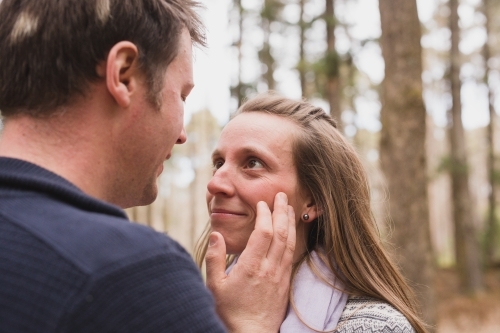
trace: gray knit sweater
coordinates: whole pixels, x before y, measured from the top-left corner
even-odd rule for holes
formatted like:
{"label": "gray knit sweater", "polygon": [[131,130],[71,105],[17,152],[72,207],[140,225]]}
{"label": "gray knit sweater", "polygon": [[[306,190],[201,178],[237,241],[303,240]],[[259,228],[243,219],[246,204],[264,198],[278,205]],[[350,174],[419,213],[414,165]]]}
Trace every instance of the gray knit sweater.
{"label": "gray knit sweater", "polygon": [[387,303],[368,297],[350,297],[346,305],[336,328],[335,333],[414,333],[415,331],[409,322],[403,314]]}

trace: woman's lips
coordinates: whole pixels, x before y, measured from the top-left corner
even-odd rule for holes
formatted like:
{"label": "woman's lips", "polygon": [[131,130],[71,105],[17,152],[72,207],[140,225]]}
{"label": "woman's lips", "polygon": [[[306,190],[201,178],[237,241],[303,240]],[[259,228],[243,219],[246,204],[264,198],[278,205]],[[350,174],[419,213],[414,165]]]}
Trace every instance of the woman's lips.
{"label": "woman's lips", "polygon": [[222,216],[220,217],[227,216],[245,216],[246,214],[238,212],[228,210],[224,209],[212,209],[211,212],[211,216]]}

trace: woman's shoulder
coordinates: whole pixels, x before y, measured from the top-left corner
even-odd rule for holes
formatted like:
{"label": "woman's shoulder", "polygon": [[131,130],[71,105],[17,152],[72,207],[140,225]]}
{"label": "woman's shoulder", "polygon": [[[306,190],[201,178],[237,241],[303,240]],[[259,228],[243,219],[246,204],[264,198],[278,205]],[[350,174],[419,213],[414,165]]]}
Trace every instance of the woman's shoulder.
{"label": "woman's shoulder", "polygon": [[414,333],[415,331],[404,315],[388,303],[369,297],[351,296],[348,300],[346,305],[340,318],[335,333],[348,333],[352,332],[367,333],[375,333],[379,332],[390,333]]}

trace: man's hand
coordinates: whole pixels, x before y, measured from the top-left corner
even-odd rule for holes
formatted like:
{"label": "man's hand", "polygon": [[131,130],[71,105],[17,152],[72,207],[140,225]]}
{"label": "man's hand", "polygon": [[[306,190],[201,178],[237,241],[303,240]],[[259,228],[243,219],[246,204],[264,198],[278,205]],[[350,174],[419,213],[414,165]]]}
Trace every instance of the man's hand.
{"label": "man's hand", "polygon": [[246,248],[240,256],[237,263],[232,269],[229,275],[225,274],[225,260],[226,250],[224,240],[221,234],[214,232],[210,235],[209,244],[206,256],[207,278],[207,286],[212,292],[216,300],[217,312],[230,332],[277,332],[284,318],[288,302],[288,295],[296,239],[295,230],[295,214],[284,193],[278,193],[275,198],[274,209],[272,215],[266,202],[259,202],[257,206],[257,214],[255,228],[250,237]]}

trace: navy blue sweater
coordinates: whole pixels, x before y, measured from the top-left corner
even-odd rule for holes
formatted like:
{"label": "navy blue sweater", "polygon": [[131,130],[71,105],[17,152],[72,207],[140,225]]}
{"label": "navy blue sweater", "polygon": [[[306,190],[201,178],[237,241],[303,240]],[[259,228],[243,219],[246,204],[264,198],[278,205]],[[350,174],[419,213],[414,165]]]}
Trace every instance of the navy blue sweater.
{"label": "navy blue sweater", "polygon": [[121,209],[88,196],[63,178],[35,165],[15,159],[0,158],[0,333],[26,332],[224,332],[224,328],[216,315],[212,298],[204,286],[198,270],[190,257],[181,246],[169,238],[146,227],[131,223]]}

